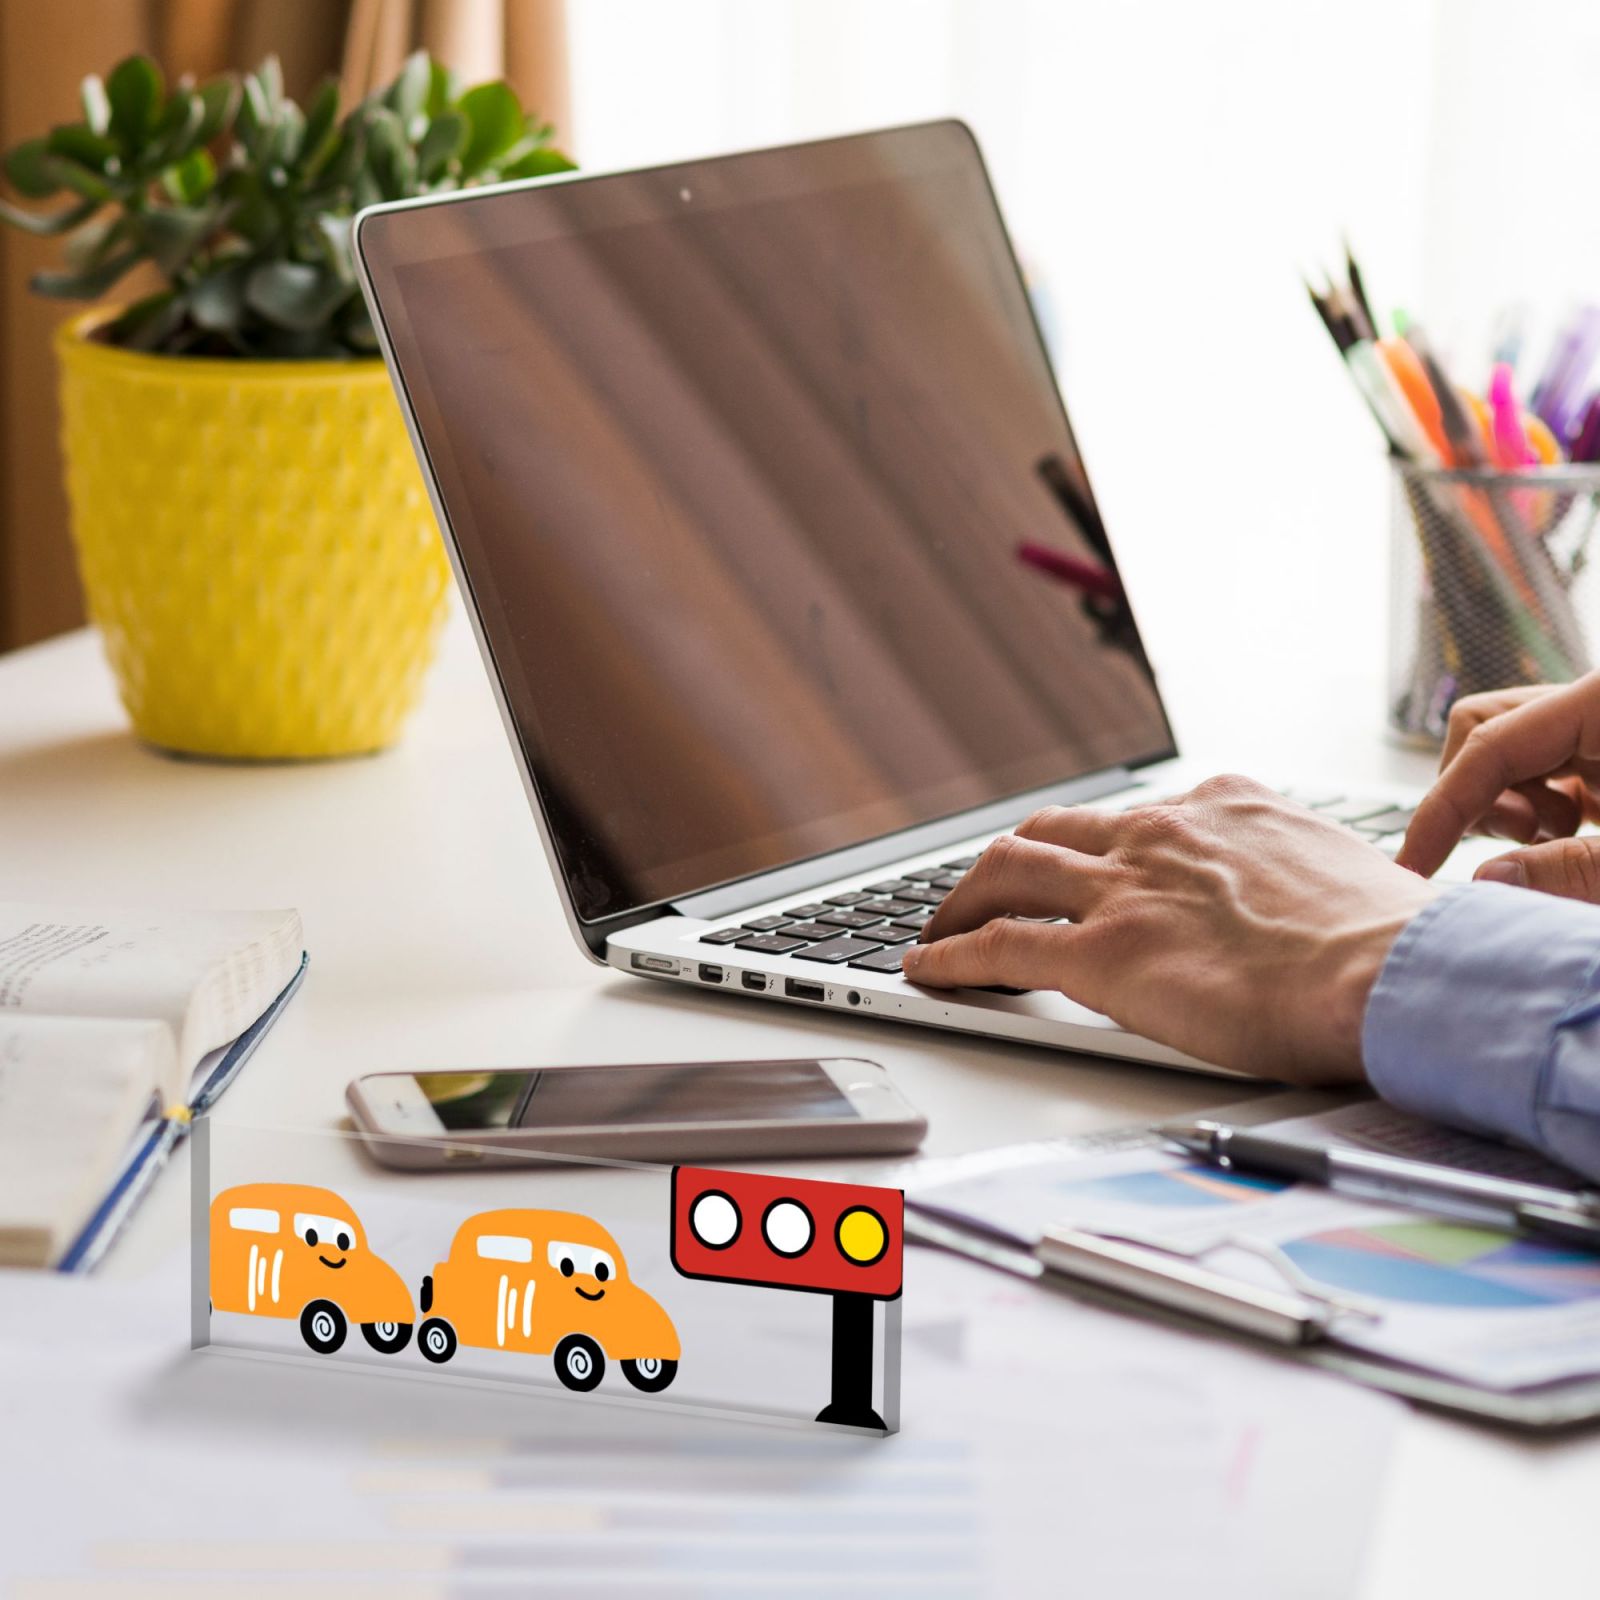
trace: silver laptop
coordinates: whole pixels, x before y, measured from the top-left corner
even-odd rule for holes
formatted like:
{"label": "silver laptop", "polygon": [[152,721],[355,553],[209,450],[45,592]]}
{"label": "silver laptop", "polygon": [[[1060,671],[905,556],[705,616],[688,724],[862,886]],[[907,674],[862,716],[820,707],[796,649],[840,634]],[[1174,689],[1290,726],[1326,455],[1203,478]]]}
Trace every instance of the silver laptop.
{"label": "silver laptop", "polygon": [[[978,148],[964,125],[946,122],[614,175],[512,185],[365,210],[355,226],[362,281],[573,931],[587,954],[624,972],[749,1001],[779,1001],[1175,1066],[1209,1069],[1055,993],[918,990],[898,975],[901,949],[991,839],[1044,803],[1124,807],[1180,791],[1202,774],[1183,767]],[[1325,789],[1299,795],[1392,850],[1410,815],[1390,798]]]}

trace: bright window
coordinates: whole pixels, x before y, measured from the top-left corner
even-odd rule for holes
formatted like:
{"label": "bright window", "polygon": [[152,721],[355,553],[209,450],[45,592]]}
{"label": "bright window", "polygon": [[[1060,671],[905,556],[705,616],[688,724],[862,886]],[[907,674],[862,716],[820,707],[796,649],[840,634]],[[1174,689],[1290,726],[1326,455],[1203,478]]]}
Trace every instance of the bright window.
{"label": "bright window", "polygon": [[496,1235],[485,1235],[478,1239],[476,1248],[479,1258],[520,1263],[528,1263],[532,1261],[533,1249],[531,1241],[523,1237]]}

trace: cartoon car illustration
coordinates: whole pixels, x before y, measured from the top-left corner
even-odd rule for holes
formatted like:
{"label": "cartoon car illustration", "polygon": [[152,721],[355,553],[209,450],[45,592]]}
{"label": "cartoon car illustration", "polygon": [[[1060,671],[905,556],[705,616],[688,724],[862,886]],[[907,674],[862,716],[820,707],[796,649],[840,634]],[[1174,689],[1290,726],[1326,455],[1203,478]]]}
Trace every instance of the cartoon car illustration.
{"label": "cartoon car illustration", "polygon": [[659,1392],[673,1382],[681,1349],[674,1326],[661,1305],[630,1279],[620,1248],[606,1230],[590,1218],[571,1212],[509,1209],[474,1214],[457,1230],[448,1258],[422,1281],[420,1302],[425,1318],[417,1333],[422,1356],[437,1364],[450,1360],[459,1345],[553,1355],[556,1375],[567,1388],[586,1393],[601,1384],[608,1359],[618,1361],[628,1382],[643,1392]]}
{"label": "cartoon car illustration", "polygon": [[382,1354],[398,1353],[409,1341],[415,1316],[411,1295],[399,1272],[368,1251],[366,1236],[352,1207],[330,1189],[293,1184],[259,1183],[228,1188],[213,1198],[210,1215],[210,1281],[212,1310],[297,1319],[304,1342],[318,1353],[333,1353],[344,1343],[350,1321],[358,1324],[367,1343]]}

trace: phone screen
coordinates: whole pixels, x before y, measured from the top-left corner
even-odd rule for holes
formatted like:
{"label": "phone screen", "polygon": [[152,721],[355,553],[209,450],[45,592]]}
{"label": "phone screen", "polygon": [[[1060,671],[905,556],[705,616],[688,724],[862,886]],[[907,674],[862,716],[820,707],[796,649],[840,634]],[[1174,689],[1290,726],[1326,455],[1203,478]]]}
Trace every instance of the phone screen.
{"label": "phone screen", "polygon": [[752,1062],[415,1074],[415,1080],[446,1130],[487,1132],[524,1128],[841,1119],[859,1114],[818,1061]]}

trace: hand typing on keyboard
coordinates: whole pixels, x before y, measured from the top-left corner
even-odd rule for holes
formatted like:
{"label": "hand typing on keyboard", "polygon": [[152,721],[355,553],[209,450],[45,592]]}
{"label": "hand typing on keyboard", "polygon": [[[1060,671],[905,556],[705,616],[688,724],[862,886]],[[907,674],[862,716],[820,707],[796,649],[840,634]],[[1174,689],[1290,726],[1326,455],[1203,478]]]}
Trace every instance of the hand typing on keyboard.
{"label": "hand typing on keyboard", "polygon": [[1243,777],[1212,778],[1185,796],[1118,814],[1081,808],[1047,808],[992,844],[938,906],[917,943],[905,946],[904,976],[918,985],[1058,989],[1132,1030],[1219,1065],[1291,1081],[1327,1083],[1361,1079],[1361,1019],[1379,968],[1402,927],[1441,891],[1390,861],[1351,829]]}

